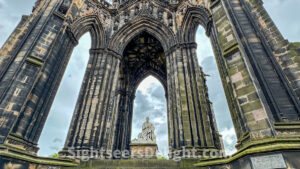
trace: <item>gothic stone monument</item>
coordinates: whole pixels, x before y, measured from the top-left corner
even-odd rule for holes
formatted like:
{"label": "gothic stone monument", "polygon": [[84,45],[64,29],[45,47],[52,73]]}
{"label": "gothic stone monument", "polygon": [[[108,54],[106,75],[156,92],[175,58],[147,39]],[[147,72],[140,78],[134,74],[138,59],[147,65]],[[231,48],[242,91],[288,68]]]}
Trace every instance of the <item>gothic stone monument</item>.
{"label": "gothic stone monument", "polygon": [[138,138],[132,140],[130,144],[130,150],[132,159],[133,158],[148,158],[146,159],[153,158],[157,158],[157,152],[158,148],[156,142],[156,137],[154,131],[155,131],[155,127],[154,126],[150,121],[149,116],[148,118],[147,116],[145,124],[143,122],[142,131],[143,132],[139,133]]}
{"label": "gothic stone monument", "polygon": [[261,159],[269,163],[277,158],[275,167],[288,168],[300,168],[300,119],[300,43],[288,43],[281,34],[264,8],[262,0],[113,0],[112,5],[103,0],[37,0],[31,15],[23,17],[0,51],[0,165],[19,165],[24,167],[49,166],[73,166],[77,164],[68,159],[60,158],[56,159],[37,157],[38,141],[70,56],[80,37],[87,32],[91,33],[92,45],[88,64],[64,148],[60,154],[64,156],[70,155],[70,149],[80,152],[103,149],[109,158],[109,152],[129,149],[134,98],[137,86],[146,76],[152,75],[161,81],[165,89],[167,102],[168,130],[170,158],[184,149],[196,149],[198,155],[205,151],[213,152],[222,150],[220,134],[217,129],[211,102],[208,97],[205,75],[197,62],[195,36],[198,26],[204,28],[211,42],[227,99],[238,140],[237,147],[238,151],[230,158],[211,158],[198,160],[193,166],[215,169],[226,168],[241,169],[262,167]]}

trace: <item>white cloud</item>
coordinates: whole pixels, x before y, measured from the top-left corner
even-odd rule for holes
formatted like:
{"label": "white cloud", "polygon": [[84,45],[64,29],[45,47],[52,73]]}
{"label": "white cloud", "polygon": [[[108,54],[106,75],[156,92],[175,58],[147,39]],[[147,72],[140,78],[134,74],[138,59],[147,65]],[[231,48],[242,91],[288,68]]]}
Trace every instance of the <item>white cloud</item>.
{"label": "white cloud", "polygon": [[155,118],[153,121],[156,123],[163,124],[167,122],[165,120],[167,119],[159,118]]}
{"label": "white cloud", "polygon": [[213,56],[212,47],[209,38],[205,35],[205,31],[202,26],[201,28],[200,25],[196,34],[197,51],[197,54],[199,63],[200,63],[207,57],[211,57]]}
{"label": "white cloud", "polygon": [[156,78],[152,76],[149,76],[143,80],[140,84],[137,90],[141,91],[144,94],[148,94],[148,91],[151,87],[159,85],[160,83]]}
{"label": "white cloud", "polygon": [[2,7],[6,6],[6,4],[4,0],[0,0],[0,7]]}
{"label": "white cloud", "polygon": [[234,128],[233,127],[231,128],[226,128],[224,129],[220,132],[222,136],[225,149],[226,153],[226,154],[230,155],[236,152],[236,150],[234,146],[235,146],[237,139],[236,141],[236,136]]}

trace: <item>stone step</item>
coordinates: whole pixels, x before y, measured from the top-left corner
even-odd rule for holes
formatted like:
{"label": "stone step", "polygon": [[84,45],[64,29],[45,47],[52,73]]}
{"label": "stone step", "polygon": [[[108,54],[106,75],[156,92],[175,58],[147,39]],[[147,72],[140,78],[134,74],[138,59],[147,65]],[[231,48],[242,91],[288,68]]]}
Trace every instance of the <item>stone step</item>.
{"label": "stone step", "polygon": [[81,162],[79,166],[78,167],[70,168],[65,168],[68,169],[194,169],[193,164],[195,164],[197,160],[183,160],[179,162],[178,161],[170,160],[156,160],[158,159],[144,160],[139,159],[137,160],[91,160],[87,162]]}

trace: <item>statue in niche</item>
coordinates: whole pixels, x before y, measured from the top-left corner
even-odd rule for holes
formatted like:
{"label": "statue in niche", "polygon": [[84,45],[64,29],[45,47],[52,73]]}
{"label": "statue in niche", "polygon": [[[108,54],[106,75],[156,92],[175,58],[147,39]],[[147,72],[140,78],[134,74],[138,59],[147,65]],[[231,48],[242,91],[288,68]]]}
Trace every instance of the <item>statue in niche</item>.
{"label": "statue in niche", "polygon": [[156,141],[156,137],[154,133],[155,129],[154,125],[151,123],[149,117],[147,117],[146,120],[146,122],[144,122],[142,128],[142,132],[140,133],[139,134],[137,139],[132,140],[132,143],[154,143],[155,145]]}

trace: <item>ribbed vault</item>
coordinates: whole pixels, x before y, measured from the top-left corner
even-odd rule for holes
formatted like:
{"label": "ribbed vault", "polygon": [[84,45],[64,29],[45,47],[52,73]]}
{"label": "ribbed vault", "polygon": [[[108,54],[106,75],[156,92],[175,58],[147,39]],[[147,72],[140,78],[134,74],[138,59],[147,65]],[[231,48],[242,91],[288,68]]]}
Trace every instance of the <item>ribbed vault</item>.
{"label": "ribbed vault", "polygon": [[123,56],[123,62],[122,69],[124,74],[131,76],[130,83],[129,81],[130,86],[137,86],[147,75],[151,74],[159,79],[166,86],[165,78],[166,80],[166,57],[163,50],[162,46],[159,41],[148,33],[144,32],[134,38],[127,46],[124,51]]}

